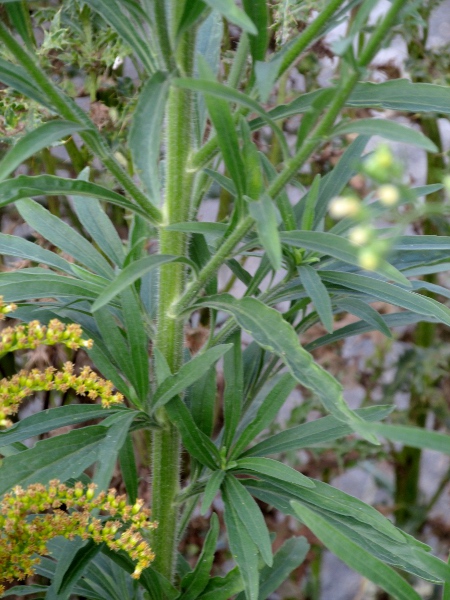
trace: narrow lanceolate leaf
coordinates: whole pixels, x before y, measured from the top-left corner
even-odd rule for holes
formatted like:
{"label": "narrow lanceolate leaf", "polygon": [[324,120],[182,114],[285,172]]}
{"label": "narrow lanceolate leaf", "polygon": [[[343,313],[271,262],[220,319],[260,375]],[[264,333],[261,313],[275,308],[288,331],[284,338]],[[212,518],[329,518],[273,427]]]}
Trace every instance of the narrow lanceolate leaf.
{"label": "narrow lanceolate leaf", "polygon": [[[204,299],[200,304],[204,304],[232,314],[240,326],[251,335],[260,346],[278,356],[285,364],[294,378],[300,383],[317,394],[323,405],[328,410],[338,419],[348,424],[357,432],[361,420],[347,405],[343,397],[341,385],[327,372],[315,362],[312,357],[300,344],[296,332],[283,318],[280,313],[257,300],[252,298],[245,298],[238,300],[227,294],[222,294]],[[372,435],[369,440],[376,442],[376,438]]]}
{"label": "narrow lanceolate leaf", "polygon": [[157,389],[153,398],[153,408],[155,409],[163,405],[198,380],[214,364],[227,352],[233,347],[232,344],[224,344],[212,348],[203,353],[196,356],[190,361],[184,364],[177,373],[166,378],[162,384]]}
{"label": "narrow lanceolate leaf", "polygon": [[422,315],[435,317],[440,321],[450,326],[450,309],[434,300],[406,290],[392,284],[390,284],[361,275],[346,273],[341,273],[325,271],[321,271],[322,278],[328,282],[343,286],[350,289],[356,290],[377,299],[412,311]]}
{"label": "narrow lanceolate leaf", "polygon": [[390,425],[379,423],[368,423],[364,426],[372,432],[381,436],[391,441],[399,442],[408,446],[416,448],[434,450],[445,454],[450,455],[450,435],[426,430],[414,427]]}
{"label": "narrow lanceolate leaf", "polygon": [[[260,590],[258,600],[265,600],[283,584],[287,580],[292,572],[303,563],[310,548],[309,544],[305,537],[301,536],[297,537],[292,537],[286,540],[281,547],[275,554],[272,567],[264,566],[260,573]],[[236,600],[245,600],[245,595],[242,593],[237,596]]]}
{"label": "narrow lanceolate leaf", "polygon": [[16,205],[21,216],[33,229],[54,245],[62,250],[90,269],[95,273],[107,279],[112,279],[114,273],[112,268],[103,256],[82,236],[73,228],[59,218],[52,214],[46,209],[36,202],[29,199],[19,201]]}
{"label": "narrow lanceolate leaf", "polygon": [[237,464],[236,469],[243,472],[253,473],[262,477],[266,476],[275,479],[279,479],[283,481],[309,488],[313,488],[316,486],[311,479],[289,466],[277,461],[267,458],[241,458],[236,461]]}
{"label": "narrow lanceolate leaf", "polygon": [[297,502],[293,501],[291,505],[301,520],[324,544],[328,548],[350,567],[379,586],[398,600],[420,600],[420,596],[415,591],[399,574],[356,544],[332,525],[328,523],[326,519]]}
{"label": "narrow lanceolate leaf", "polygon": [[[52,111],[54,111],[51,101],[41,91],[30,78],[27,72],[20,66],[9,62],[0,58],[0,81],[7,86],[12,88],[25,96],[34,100],[38,103]],[[18,0],[10,0],[14,2]]]}
{"label": "narrow lanceolate leaf", "polygon": [[219,521],[217,515],[213,513],[211,519],[211,524],[203,546],[202,551],[198,559],[195,569],[184,577],[181,583],[182,590],[184,590],[179,600],[196,600],[205,588],[210,578],[210,573],[213,563],[219,531]]}
{"label": "narrow lanceolate leaf", "polygon": [[242,526],[246,529],[250,537],[258,548],[265,563],[271,566],[273,563],[273,558],[269,533],[262,514],[256,503],[250,494],[242,484],[233,476],[227,475],[224,484],[224,499],[234,510],[241,521]]}
{"label": "narrow lanceolate leaf", "polygon": [[236,332],[231,338],[232,344],[232,351],[226,354],[224,360],[224,376],[225,386],[223,399],[224,421],[224,435],[222,445],[229,449],[235,434],[240,418],[242,409],[244,384],[241,338],[240,332]]}
{"label": "narrow lanceolate leaf", "polygon": [[[245,193],[246,185],[245,170],[244,165],[240,151],[239,142],[234,122],[228,101],[206,94],[205,97],[206,105],[214,127],[216,131],[219,145],[225,165],[235,185],[239,196],[241,196]],[[199,70],[203,78],[210,80],[215,78],[205,60],[199,60]]]}
{"label": "narrow lanceolate leaf", "polygon": [[263,194],[260,200],[247,202],[250,215],[255,219],[258,236],[260,242],[266,252],[272,266],[276,272],[281,268],[282,252],[278,228],[277,215],[275,204],[268,194]]}
{"label": "narrow lanceolate leaf", "polygon": [[204,0],[204,2],[212,8],[217,9],[227,20],[241,28],[242,30],[254,35],[257,35],[258,32],[254,24],[251,20],[245,13],[245,12],[236,5],[235,0]]}
{"label": "narrow lanceolate leaf", "polygon": [[258,600],[259,592],[258,561],[258,552],[257,547],[249,535],[237,513],[235,508],[226,491],[224,491],[224,498],[225,508],[224,517],[230,549],[234,559],[240,571],[244,583],[246,596],[247,600]]}
{"label": "narrow lanceolate leaf", "polygon": [[44,264],[55,268],[68,274],[73,275],[72,265],[66,260],[61,257],[57,254],[23,238],[16,236],[0,234],[0,254],[6,256],[12,256],[38,263]]}
{"label": "narrow lanceolate leaf", "polygon": [[243,4],[245,11],[257,28],[257,35],[250,35],[250,45],[253,61],[263,61],[265,57],[266,52],[269,42],[269,30],[268,26],[269,12],[266,0],[243,0]]}
{"label": "narrow lanceolate leaf", "polygon": [[333,313],[330,296],[327,289],[323,283],[320,277],[315,269],[308,265],[303,265],[298,268],[299,275],[306,292],[312,301],[321,321],[325,328],[330,333],[333,331],[334,325]]}
{"label": "narrow lanceolate leaf", "polygon": [[164,115],[164,111],[169,85],[169,80],[165,74],[158,72],[153,75],[140,92],[138,102],[134,111],[129,134],[129,144],[134,164],[140,179],[143,183],[149,195],[151,201],[158,206],[160,199],[159,165],[160,141]]}
{"label": "narrow lanceolate leaf", "polygon": [[127,495],[128,503],[134,505],[138,496],[139,476],[134,451],[133,440],[130,433],[128,433],[124,443],[120,449],[118,455],[121,472]]}
{"label": "narrow lanceolate leaf", "polygon": [[366,135],[376,135],[394,141],[409,144],[426,150],[429,152],[438,152],[437,146],[428,138],[420,132],[408,127],[387,119],[362,119],[349,122],[344,122],[336,127],[333,132],[333,135],[342,135],[352,133],[360,133]]}
{"label": "narrow lanceolate leaf", "polygon": [[[286,244],[320,253],[323,257],[327,255],[352,265],[360,267],[359,258],[359,248],[340,236],[330,233],[314,231],[293,231],[291,232],[284,232],[280,234],[281,241]],[[408,279],[394,267],[386,261],[382,261],[374,272],[381,275],[387,279],[391,280],[406,286],[411,285]]]}
{"label": "narrow lanceolate leaf", "polygon": [[225,476],[225,470],[215,470],[212,474],[206,485],[202,502],[201,507],[201,513],[203,516],[207,512],[219,490],[221,486]]}
{"label": "narrow lanceolate leaf", "polygon": [[75,196],[79,195],[98,198],[104,200],[140,215],[145,219],[154,222],[143,209],[132,203],[122,196],[108,189],[96,184],[79,180],[67,179],[50,175],[28,176],[23,175],[16,178],[6,180],[0,184],[0,206],[5,206],[11,203],[28,197],[46,195],[50,196],[55,195],[71,195]]}
{"label": "narrow lanceolate leaf", "polygon": [[[103,209],[100,203],[97,199],[78,196],[73,197],[75,211],[80,221],[84,228],[108,258],[121,268],[125,257],[123,244],[113,224]],[[79,174],[78,179],[89,181],[89,168],[86,168]]]}
{"label": "narrow lanceolate leaf", "polygon": [[345,311],[351,313],[370,324],[374,329],[379,331],[391,339],[392,333],[381,316],[376,310],[366,303],[358,299],[352,298],[347,298],[336,301],[336,305]]}
{"label": "narrow lanceolate leaf", "polygon": [[128,412],[127,409],[112,407],[109,409],[105,409],[97,405],[78,405],[74,404],[45,410],[29,416],[21,420],[8,429],[0,431],[0,446],[11,444],[18,441],[22,441],[62,427],[71,426],[94,419],[107,418],[119,410]]}
{"label": "narrow lanceolate leaf", "polygon": [[88,467],[96,461],[102,444],[109,431],[107,427],[97,426],[92,426],[81,429],[77,429],[65,434],[47,439],[39,442],[32,448],[10,457],[5,458],[0,468],[0,496],[17,485],[24,487],[32,483],[38,482],[44,485],[53,479],[59,479],[64,482],[70,478],[76,478]]}
{"label": "narrow lanceolate leaf", "polygon": [[136,281],[143,277],[147,273],[159,267],[163,264],[181,260],[177,257],[168,255],[150,255],[131,263],[114,279],[112,283],[105,288],[94,303],[91,310],[95,312],[108,304],[113,299]]}
{"label": "narrow lanceolate leaf", "polygon": [[189,396],[190,410],[193,418],[199,429],[209,436],[213,433],[215,416],[217,389],[215,366],[213,364],[204,375],[195,382],[189,391]]}
{"label": "narrow lanceolate leaf", "polygon": [[231,457],[233,459],[240,455],[247,445],[255,439],[257,435],[272,424],[279,411],[296,384],[295,379],[289,374],[284,374],[267,395],[259,407],[259,409],[239,436],[237,441],[233,449]]}
{"label": "narrow lanceolate leaf", "polygon": [[0,180],[4,180],[8,176],[27,159],[40,150],[46,148],[59,141],[65,137],[79,131],[86,129],[83,125],[67,121],[56,120],[45,123],[27,134],[19,140],[0,162]]}
{"label": "narrow lanceolate leaf", "polygon": [[[328,416],[316,420],[305,423],[274,435],[260,442],[245,452],[242,456],[262,456],[306,448],[316,445],[324,445],[328,443],[352,433],[352,429],[334,417]],[[380,420],[386,417],[394,408],[386,405],[361,409],[357,409],[355,412],[366,421],[370,422]]]}

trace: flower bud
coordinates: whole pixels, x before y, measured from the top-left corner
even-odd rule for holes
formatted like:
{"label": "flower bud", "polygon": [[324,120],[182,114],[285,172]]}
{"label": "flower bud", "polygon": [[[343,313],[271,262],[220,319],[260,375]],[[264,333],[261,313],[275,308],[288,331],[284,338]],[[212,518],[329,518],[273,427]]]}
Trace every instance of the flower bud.
{"label": "flower bud", "polygon": [[391,206],[395,206],[398,202],[400,198],[400,193],[398,187],[390,184],[386,184],[379,187],[377,191],[377,194],[381,203],[386,206],[390,207]]}
{"label": "flower bud", "polygon": [[338,196],[333,199],[330,203],[329,208],[329,212],[331,216],[335,219],[340,219],[346,217],[352,217],[357,216],[361,209],[359,201],[355,197],[349,196]]}

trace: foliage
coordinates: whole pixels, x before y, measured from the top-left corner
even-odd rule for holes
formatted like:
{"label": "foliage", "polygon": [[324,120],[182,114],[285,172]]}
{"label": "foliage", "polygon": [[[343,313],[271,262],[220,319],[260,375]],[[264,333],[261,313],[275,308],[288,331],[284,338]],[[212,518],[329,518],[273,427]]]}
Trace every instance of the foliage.
{"label": "foliage", "polygon": [[[53,7],[2,0],[0,79],[7,87],[2,102],[22,106],[26,123],[37,109],[39,118],[27,128],[14,119],[7,121],[14,143],[0,162],[0,207],[12,205],[46,248],[19,236],[0,234],[0,253],[29,261],[26,267],[0,273],[0,293],[24,325],[3,332],[6,351],[60,341],[71,349],[81,344],[108,384],[85,365],[80,381],[67,365],[61,375],[20,372],[1,385],[10,404],[32,391],[73,389],[113,404],[125,397],[128,407],[67,404],[25,417],[1,432],[0,494],[61,480],[68,495],[76,478],[98,487],[102,499],[118,463],[131,506],[135,503],[139,484],[135,450],[152,463],[152,517],[159,527],[151,531],[152,565],[146,540],[134,540],[146,556],[111,552],[120,548],[114,540],[97,548],[57,538],[43,552],[58,551],[33,566],[50,584],[29,589],[48,598],[108,598],[123,590],[122,598],[179,599],[267,598],[305,558],[309,546],[303,537],[289,539],[276,554],[257,499],[306,524],[322,543],[395,598],[420,598],[396,569],[441,585],[450,583],[450,567],[372,507],[275,459],[282,452],[321,446],[353,434],[377,445],[379,436],[420,448],[449,449],[445,435],[416,428],[380,423],[392,407],[371,405],[354,412],[344,401],[342,385],[310,354],[316,348],[374,329],[389,337],[393,328],[423,321],[450,325],[450,309],[421,291],[449,296],[447,290],[417,277],[447,268],[450,237],[405,235],[405,227],[429,214],[447,214],[443,203],[423,204],[420,199],[443,188],[440,181],[415,190],[405,183],[402,168],[384,145],[367,157],[363,152],[373,134],[435,153],[437,144],[413,128],[383,119],[359,118],[361,109],[450,114],[448,87],[398,79],[378,84],[367,81],[369,65],[403,19],[418,19],[416,1],[393,0],[386,14],[370,25],[371,1],[330,0],[317,15],[313,3],[283,3],[218,1],[86,0]],[[283,98],[287,74],[296,64],[315,57],[311,48],[344,20],[348,22],[346,34],[329,49],[339,61],[339,79],[330,87]],[[266,431],[296,385],[319,400],[328,416],[273,434]],[[200,500],[203,514],[211,515],[210,529],[195,567],[177,558],[177,547]],[[222,495],[228,546],[237,566],[224,577],[210,576],[220,528],[212,507],[217,493]],[[317,152],[327,143],[340,159],[303,188],[305,170],[317,167]],[[111,64],[116,53],[132,58],[138,83],[121,79]],[[79,74],[91,102],[90,116],[77,104],[70,68]],[[64,175],[57,171],[49,148],[61,142],[71,161]],[[219,189],[220,206],[218,222],[201,221],[201,211]],[[216,363],[222,358],[224,383],[220,420],[216,408]],[[102,419],[26,446],[22,442],[57,429]],[[185,324],[196,325],[200,343],[185,348]],[[359,320],[338,329],[335,322],[350,312]],[[285,132],[299,114],[302,118],[293,141]],[[378,300],[397,308],[384,316],[373,305]],[[236,278],[245,286],[242,298],[229,293]],[[269,52],[274,30],[285,45]],[[132,435],[136,430],[152,431],[153,442]],[[300,201],[290,202],[290,184],[301,190]],[[351,184],[356,173],[364,183],[358,194]],[[82,343],[80,329],[70,323],[78,323],[94,344]],[[301,16],[303,30],[296,35],[291,24]],[[238,45],[231,50],[226,45],[239,29]],[[40,44],[33,32],[37,25],[46,31]],[[22,164],[27,174],[10,176]],[[139,583],[129,578],[143,567]],[[243,333],[254,341],[243,347]],[[228,281],[221,287],[218,269]],[[252,276],[249,259],[258,265]],[[184,448],[189,464],[180,459]]]}

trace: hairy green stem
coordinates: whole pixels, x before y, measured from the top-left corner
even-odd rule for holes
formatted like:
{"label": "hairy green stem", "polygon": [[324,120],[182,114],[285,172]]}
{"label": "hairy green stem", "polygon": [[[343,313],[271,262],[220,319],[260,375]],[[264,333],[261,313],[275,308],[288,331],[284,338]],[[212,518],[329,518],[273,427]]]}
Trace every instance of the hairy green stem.
{"label": "hairy green stem", "polygon": [[[179,492],[181,443],[178,431],[170,420],[164,407],[157,412],[157,418],[162,427],[161,431],[156,431],[153,436],[152,475],[152,509],[154,518],[159,524],[153,535],[153,549],[155,553],[155,568],[167,578],[173,580],[175,573],[175,564],[177,543],[178,513],[176,498]],[[166,159],[167,171],[165,201],[163,209],[164,221],[166,225],[186,221],[190,213],[193,174],[186,169],[192,135],[192,92],[173,87],[169,93],[167,113],[167,148]],[[161,266],[160,274],[158,306],[158,320],[156,338],[156,346],[166,360],[172,372],[177,372],[182,365],[183,353],[183,321],[174,317],[169,310],[174,301],[182,294],[185,283],[185,267],[180,262]],[[159,233],[160,253],[182,256],[186,253],[186,234],[161,227]],[[192,44],[189,35],[179,45],[177,56],[182,70],[189,71],[192,67]],[[177,11],[174,5],[172,18],[177,19]]]}

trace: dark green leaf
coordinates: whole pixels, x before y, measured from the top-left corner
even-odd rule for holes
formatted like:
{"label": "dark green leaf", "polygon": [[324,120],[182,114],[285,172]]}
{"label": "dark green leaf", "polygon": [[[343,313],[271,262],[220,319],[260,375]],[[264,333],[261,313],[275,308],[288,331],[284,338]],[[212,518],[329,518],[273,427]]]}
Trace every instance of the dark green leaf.
{"label": "dark green leaf", "polygon": [[224,577],[215,577],[211,578],[203,594],[199,598],[199,600],[228,600],[243,589],[244,585],[239,569],[237,567],[228,572],[228,574]]}
{"label": "dark green leaf", "polygon": [[263,194],[260,200],[247,202],[250,215],[255,219],[259,240],[267,254],[272,266],[275,271],[281,270],[282,252],[280,240],[280,235],[278,229],[277,214],[274,202],[268,194]]}
{"label": "dark green leaf", "polygon": [[0,58],[0,81],[7,86],[12,88],[22,94],[34,100],[39,104],[47,108],[51,111],[55,111],[50,101],[35,84],[35,83],[24,69],[18,65],[9,62]]}
{"label": "dark green leaf", "polygon": [[14,456],[5,458],[0,468],[0,496],[17,485],[24,487],[32,483],[38,482],[44,485],[53,479],[59,479],[63,482],[71,478],[77,478],[83,471],[97,460],[98,453],[109,431],[108,427],[96,426],[92,426],[73,430],[68,433],[54,437],[38,442],[33,448],[25,450]]}
{"label": "dark green leaf", "polygon": [[23,219],[36,231],[53,244],[99,275],[108,279],[112,279],[114,273],[112,268],[99,252],[82,236],[72,227],[34,201],[27,199],[16,203],[19,212]]}
{"label": "dark green leaf", "polygon": [[21,598],[29,595],[42,593],[42,595],[36,598],[41,598],[45,596],[46,591],[48,590],[48,586],[35,584],[37,585],[20,585],[9,589],[2,594],[1,598],[5,598],[10,596],[14,596],[14,599]]}
{"label": "dark green leaf", "polygon": [[123,480],[127,494],[128,503],[134,505],[138,496],[139,473],[138,474],[133,444],[133,440],[130,433],[128,433],[124,443],[120,449],[118,457]]}
{"label": "dark green leaf", "polygon": [[262,477],[267,476],[274,479],[278,479],[287,482],[304,487],[311,488],[315,487],[313,481],[298,471],[289,466],[277,461],[267,458],[239,458],[236,462],[236,469],[240,471],[254,473]]}
{"label": "dark green leaf", "polygon": [[165,404],[172,398],[194,383],[203,375],[208,371],[210,367],[232,348],[232,344],[224,344],[212,348],[196,356],[190,361],[184,364],[177,373],[166,378],[162,384],[157,389],[153,398],[153,410]]}
{"label": "dark green leaf", "polygon": [[217,391],[215,366],[211,366],[203,376],[196,381],[190,389],[189,396],[189,403],[192,416],[196,424],[206,435],[211,436],[213,431],[215,412]]}
{"label": "dark green leaf", "polygon": [[374,330],[378,330],[391,339],[392,335],[390,330],[379,313],[369,305],[359,299],[351,298],[346,298],[344,299],[338,300],[334,303],[342,309],[356,316],[365,321],[372,326]]}
{"label": "dark green leaf", "polygon": [[[65,598],[68,598],[74,587],[92,560],[101,550],[101,545],[97,544],[92,540],[88,540],[81,548],[77,550],[71,561],[67,564],[59,587],[57,596],[58,600]],[[58,558],[58,569],[62,563],[61,557]],[[50,600],[52,595],[47,595],[48,600]]]}
{"label": "dark green leaf", "polygon": [[217,541],[219,533],[219,521],[217,516],[214,512],[211,517],[211,524],[203,546],[202,551],[198,559],[195,569],[184,577],[181,583],[182,590],[184,590],[179,600],[196,600],[205,588],[210,578],[210,572],[213,564]]}
{"label": "dark green leaf", "polygon": [[333,130],[333,135],[345,135],[351,133],[358,133],[366,135],[377,136],[394,141],[409,144],[426,150],[429,152],[438,152],[437,146],[428,138],[420,132],[391,120],[371,118],[372,119],[360,119],[341,123]]}
{"label": "dark green leaf", "polygon": [[65,137],[79,131],[86,130],[85,126],[73,122],[57,120],[53,120],[43,124],[20,138],[10,151],[4,157],[0,162],[0,181],[7,177],[26,160],[40,150],[48,147]]}
{"label": "dark green leaf", "polygon": [[268,26],[269,14],[268,5],[266,0],[243,0],[243,4],[245,11],[255,25],[258,31],[257,35],[250,35],[250,45],[253,61],[260,61],[264,60],[269,41],[269,31]]}
{"label": "dark green leaf", "polygon": [[225,471],[221,470],[215,470],[212,474],[207,483],[205,488],[203,500],[201,506],[201,514],[204,515],[207,511],[211,505],[221,486],[225,475]]}
{"label": "dark green leaf", "polygon": [[232,443],[241,414],[243,398],[243,368],[241,338],[240,332],[237,332],[229,339],[232,343],[232,351],[226,354],[224,360],[224,378],[225,386],[223,399],[224,421],[224,436],[221,444],[228,449]]}
{"label": "dark green leaf", "polygon": [[390,425],[379,423],[368,423],[364,426],[372,432],[382,436],[391,441],[399,442],[411,447],[417,448],[434,450],[445,454],[450,455],[450,435],[433,431],[429,431],[415,427]]}
{"label": "dark green leaf", "polygon": [[246,15],[242,9],[238,8],[234,1],[235,0],[204,0],[206,4],[213,8],[218,10],[227,20],[241,28],[242,30],[257,36],[258,31],[255,26],[248,16]]}
{"label": "dark green leaf", "polygon": [[160,197],[160,185],[158,173],[159,169],[160,141],[164,116],[164,112],[169,86],[169,80],[164,73],[158,72],[153,75],[140,92],[138,101],[134,111],[129,134],[129,144],[134,164],[141,180],[145,186],[151,200],[155,205],[159,207]]}
{"label": "dark green leaf", "polygon": [[68,274],[73,275],[72,265],[54,252],[44,249],[36,243],[34,243],[20,237],[4,234],[0,234],[0,254],[4,256],[12,256],[51,266]]}
{"label": "dark green leaf", "polygon": [[6,180],[0,184],[0,206],[5,206],[11,203],[31,196],[54,195],[71,195],[75,196],[79,195],[98,198],[119,206],[140,215],[145,219],[153,222],[146,211],[115,192],[96,184],[79,180],[67,179],[50,175],[28,176],[22,175],[13,179]]}
{"label": "dark green leaf", "polygon": [[392,569],[361,548],[329,523],[322,517],[308,509],[300,503],[293,501],[292,506],[299,517],[318,538],[335,554],[349,566],[378,585],[399,600],[420,600],[420,597],[408,583]]}
{"label": "dark green leaf", "polygon": [[320,319],[326,330],[330,333],[334,330],[334,323],[333,314],[330,296],[317,271],[308,265],[303,265],[298,268],[300,279],[318,314]]}

